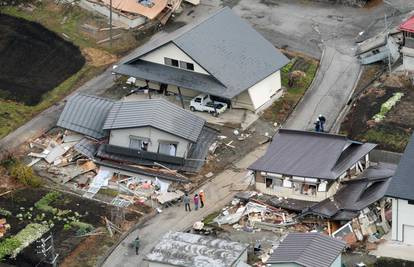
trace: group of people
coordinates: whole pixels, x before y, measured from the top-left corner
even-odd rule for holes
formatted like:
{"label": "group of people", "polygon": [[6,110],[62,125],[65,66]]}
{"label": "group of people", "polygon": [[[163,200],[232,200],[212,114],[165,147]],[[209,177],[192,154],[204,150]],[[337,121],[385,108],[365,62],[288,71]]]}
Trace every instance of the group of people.
{"label": "group of people", "polygon": [[[203,208],[205,204],[205,194],[203,190],[200,190],[199,194],[195,193],[193,198],[194,208],[197,211],[200,205],[200,208]],[[185,211],[187,211],[191,212],[191,207],[190,205],[191,199],[187,192],[184,194],[183,200],[185,207]]]}
{"label": "group of people", "polygon": [[325,130],[324,125],[325,127],[326,119],[323,115],[320,114],[318,117],[318,118],[314,124],[315,126],[315,131],[318,132],[324,132]]}

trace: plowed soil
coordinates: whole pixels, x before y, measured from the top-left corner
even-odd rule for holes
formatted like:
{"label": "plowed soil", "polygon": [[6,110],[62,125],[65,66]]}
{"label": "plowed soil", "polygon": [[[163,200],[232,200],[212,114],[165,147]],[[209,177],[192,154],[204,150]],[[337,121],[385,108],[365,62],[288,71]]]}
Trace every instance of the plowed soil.
{"label": "plowed soil", "polygon": [[9,16],[4,14],[0,14],[0,97],[6,99],[23,102],[27,105],[34,105],[38,103],[46,92],[53,89],[65,80],[81,69],[85,62],[83,57],[79,48],[68,42],[49,30],[37,23],[14,17]]}

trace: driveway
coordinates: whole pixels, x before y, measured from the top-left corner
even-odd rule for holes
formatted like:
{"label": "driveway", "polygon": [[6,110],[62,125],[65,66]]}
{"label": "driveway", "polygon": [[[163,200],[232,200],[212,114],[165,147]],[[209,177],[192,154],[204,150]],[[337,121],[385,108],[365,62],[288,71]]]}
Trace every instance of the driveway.
{"label": "driveway", "polygon": [[[212,180],[202,187],[206,195],[206,206],[196,211],[186,212],[183,205],[171,207],[164,210],[137,230],[130,234],[112,253],[102,265],[106,267],[111,267],[115,266],[120,267],[145,267],[149,265],[143,260],[143,256],[149,252],[163,234],[169,231],[182,231],[192,226],[194,222],[200,221],[208,215],[220,209],[225,205],[230,202],[236,192],[230,190],[232,184],[246,184],[246,188],[251,179],[247,174],[246,168],[264,154],[268,145],[263,145],[248,154],[242,159],[234,164],[234,169],[228,169],[219,174]],[[140,252],[139,256],[135,256],[135,251],[127,246],[139,235],[140,237]]]}

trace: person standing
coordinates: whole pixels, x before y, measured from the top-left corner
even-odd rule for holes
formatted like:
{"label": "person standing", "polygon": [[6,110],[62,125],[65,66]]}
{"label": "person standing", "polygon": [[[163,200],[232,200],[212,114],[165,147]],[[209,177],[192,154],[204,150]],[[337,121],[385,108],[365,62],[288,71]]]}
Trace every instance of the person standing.
{"label": "person standing", "polygon": [[138,235],[133,242],[133,245],[135,249],[136,253],[137,256],[139,252],[140,240]]}
{"label": "person standing", "polygon": [[199,198],[198,194],[195,194],[194,197],[193,202],[194,200],[194,204],[195,210],[198,210],[199,202]]}
{"label": "person standing", "polygon": [[183,196],[183,201],[185,205],[185,211],[187,211],[191,212],[190,201],[190,196],[189,198],[188,193],[185,193],[184,198]]}
{"label": "person standing", "polygon": [[319,120],[319,119],[314,123],[315,127],[315,131],[318,132],[322,131],[321,130],[321,124]]}
{"label": "person standing", "polygon": [[200,207],[203,208],[205,204],[205,194],[203,190],[200,190],[199,194],[200,202]]}
{"label": "person standing", "polygon": [[321,114],[319,114],[318,119],[320,123],[320,131],[323,132],[324,132],[324,126],[326,122],[326,118]]}

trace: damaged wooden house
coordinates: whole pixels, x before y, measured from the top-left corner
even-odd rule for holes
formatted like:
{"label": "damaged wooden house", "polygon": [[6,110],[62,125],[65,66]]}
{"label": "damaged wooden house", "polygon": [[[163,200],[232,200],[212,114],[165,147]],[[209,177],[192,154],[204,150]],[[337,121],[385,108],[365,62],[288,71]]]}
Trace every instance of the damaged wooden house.
{"label": "damaged wooden house", "polygon": [[339,188],[340,182],[354,178],[370,166],[369,154],[377,145],[370,143],[363,143],[351,140],[344,136],[324,133],[312,132],[285,129],[281,129],[275,135],[266,153],[248,168],[254,171],[256,189],[259,191],[269,195],[312,202],[319,202],[336,194]]}
{"label": "damaged wooden house", "polygon": [[180,0],[103,0],[80,0],[79,4],[83,8],[98,13],[110,18],[111,6],[112,3],[112,21],[115,26],[127,29],[131,28],[135,28],[144,24],[150,21],[156,21],[160,23],[165,24],[174,11],[179,7],[182,1]]}
{"label": "damaged wooden house", "polygon": [[[217,131],[207,126],[205,121],[192,113],[181,108],[163,99],[153,99],[134,101],[115,101],[90,95],[76,94],[69,98],[57,124],[58,126],[86,136],[74,147],[78,152],[94,160],[98,165],[113,169],[114,173],[122,172],[145,175],[167,180],[181,182],[189,182],[186,178],[175,172],[197,173],[204,164],[208,151],[209,146],[213,143],[217,135]],[[173,171],[169,172],[157,172],[155,167]]]}
{"label": "damaged wooden house", "polygon": [[181,100],[183,108],[192,99],[198,95],[209,96],[212,100],[226,103],[229,107],[245,109],[255,112],[261,111],[282,95],[281,75],[279,70],[290,61],[284,55],[247,23],[236,15],[230,8],[223,8],[210,16],[176,30],[142,46],[136,53],[134,58],[114,68],[113,72],[118,75],[134,78],[134,83],[137,88],[144,88],[154,94],[174,95]]}

